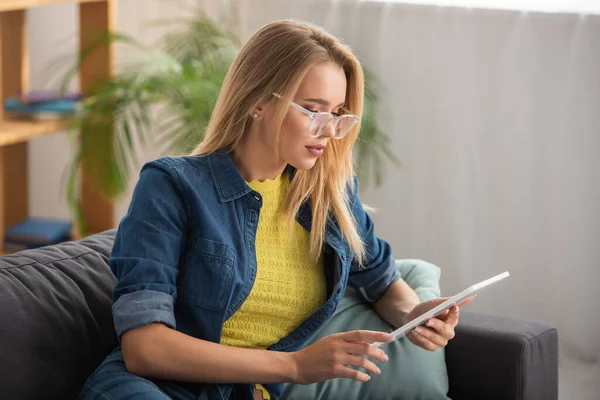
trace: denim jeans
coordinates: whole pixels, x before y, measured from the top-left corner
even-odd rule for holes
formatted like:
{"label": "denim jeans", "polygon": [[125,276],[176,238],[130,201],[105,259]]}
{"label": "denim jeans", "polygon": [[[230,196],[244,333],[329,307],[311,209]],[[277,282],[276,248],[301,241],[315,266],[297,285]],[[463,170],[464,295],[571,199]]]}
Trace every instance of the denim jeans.
{"label": "denim jeans", "polygon": [[150,380],[131,373],[127,371],[125,365],[120,347],[112,352],[88,379],[78,397],[78,400],[111,400],[115,399],[142,400],[196,400],[198,396],[189,391],[180,384],[176,382]]}

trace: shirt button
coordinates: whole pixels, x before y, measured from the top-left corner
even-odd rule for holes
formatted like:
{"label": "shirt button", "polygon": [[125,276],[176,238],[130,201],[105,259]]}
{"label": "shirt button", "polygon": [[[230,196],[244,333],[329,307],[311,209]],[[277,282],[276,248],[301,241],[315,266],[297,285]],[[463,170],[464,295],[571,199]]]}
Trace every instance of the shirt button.
{"label": "shirt button", "polygon": [[318,313],[316,316],[317,320],[322,321],[324,318],[325,317],[323,313]]}
{"label": "shirt button", "polygon": [[346,256],[343,254],[341,257],[341,258],[344,262],[346,260]]}
{"label": "shirt button", "polygon": [[300,338],[298,334],[293,334],[292,337],[294,340],[299,340],[299,338]]}
{"label": "shirt button", "polygon": [[341,287],[337,287],[339,288],[336,290],[337,295],[338,294],[342,293],[341,292]]}
{"label": "shirt button", "polygon": [[305,221],[307,220],[307,216],[304,214],[303,213],[300,217],[300,220],[304,222]]}

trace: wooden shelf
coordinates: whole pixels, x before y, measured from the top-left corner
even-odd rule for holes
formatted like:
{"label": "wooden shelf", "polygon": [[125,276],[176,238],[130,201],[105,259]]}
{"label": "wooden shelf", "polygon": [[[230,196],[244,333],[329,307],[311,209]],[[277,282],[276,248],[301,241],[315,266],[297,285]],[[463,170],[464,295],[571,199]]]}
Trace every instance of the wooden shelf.
{"label": "wooden shelf", "polygon": [[[6,98],[29,90],[30,61],[28,55],[27,8],[63,3],[77,3],[79,26],[79,50],[83,51],[96,41],[100,32],[110,31],[114,29],[117,0],[0,0],[0,255],[3,247],[5,228],[25,220],[29,215],[29,203],[28,140],[68,130],[69,126],[69,119],[43,121],[20,119],[4,113],[2,106]],[[80,194],[82,210],[90,234],[114,228],[114,204],[106,200],[94,190],[93,177],[82,172],[80,178]],[[96,49],[81,67],[79,76],[80,90],[85,93],[90,92],[95,85],[113,74],[114,46],[110,43]],[[85,158],[80,162],[85,165]]]}
{"label": "wooden shelf", "polygon": [[86,3],[108,1],[106,0],[0,0],[0,12],[4,11],[8,11],[23,10],[35,7],[50,5],[54,4],[69,3]]}
{"label": "wooden shelf", "polygon": [[28,141],[28,140],[39,137],[65,131],[68,129],[69,120],[65,119],[48,121],[36,121],[16,119],[10,119],[0,120],[0,147]]}

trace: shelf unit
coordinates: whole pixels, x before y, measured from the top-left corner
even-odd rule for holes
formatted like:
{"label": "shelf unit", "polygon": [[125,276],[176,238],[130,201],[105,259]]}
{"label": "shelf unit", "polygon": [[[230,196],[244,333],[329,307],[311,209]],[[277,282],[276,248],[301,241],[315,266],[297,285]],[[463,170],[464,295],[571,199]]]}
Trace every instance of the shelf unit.
{"label": "shelf unit", "polygon": [[108,1],[106,0],[2,0],[0,4],[0,12],[7,11],[19,11],[41,6],[65,3],[92,3],[96,2],[99,3]]}
{"label": "shelf unit", "polygon": [[[78,3],[80,32],[79,30],[80,51],[96,40],[99,33],[114,29],[116,6],[116,0],[0,0],[0,99],[2,103],[9,97],[29,89],[29,65],[26,23],[27,10],[34,7],[65,3]],[[27,141],[41,136],[64,132],[68,125],[66,120],[36,122],[6,116],[0,106],[0,252],[2,252],[6,227],[18,223],[28,217],[28,150]],[[86,220],[89,233],[100,232],[114,227],[114,205],[90,189],[90,177],[82,176],[81,193],[83,213]],[[107,45],[95,51],[81,68],[80,79],[81,92],[87,93],[97,81],[107,78],[113,73],[114,45]]]}

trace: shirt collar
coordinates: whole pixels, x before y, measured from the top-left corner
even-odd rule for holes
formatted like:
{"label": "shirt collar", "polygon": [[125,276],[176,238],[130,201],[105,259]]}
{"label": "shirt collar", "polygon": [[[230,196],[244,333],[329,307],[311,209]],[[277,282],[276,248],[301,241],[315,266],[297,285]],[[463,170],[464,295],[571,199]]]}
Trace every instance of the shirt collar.
{"label": "shirt collar", "polygon": [[252,190],[246,183],[233,161],[229,152],[225,151],[219,151],[209,155],[208,160],[211,174],[221,202],[228,202],[239,198],[246,195]]}
{"label": "shirt collar", "polygon": [[[244,196],[253,191],[247,184],[237,167],[233,161],[229,152],[224,149],[208,155],[208,161],[212,177],[221,202],[226,202],[234,200]],[[285,170],[290,181],[295,174],[296,170],[289,164]]]}

